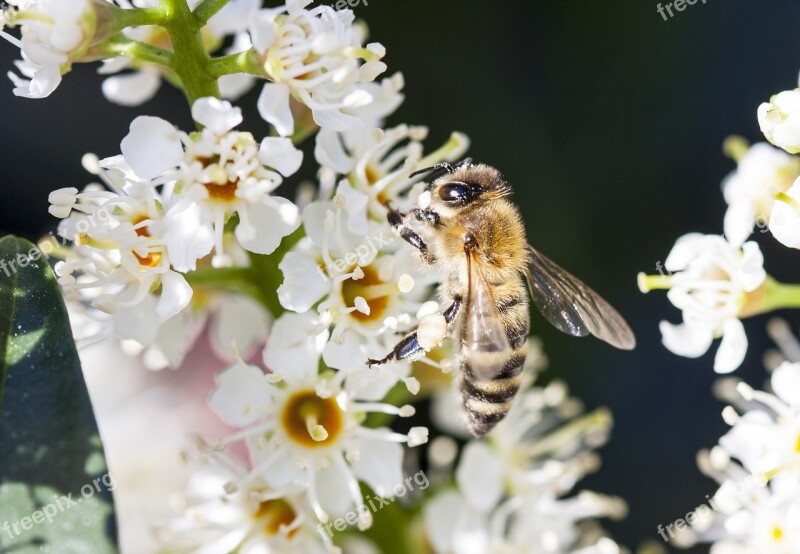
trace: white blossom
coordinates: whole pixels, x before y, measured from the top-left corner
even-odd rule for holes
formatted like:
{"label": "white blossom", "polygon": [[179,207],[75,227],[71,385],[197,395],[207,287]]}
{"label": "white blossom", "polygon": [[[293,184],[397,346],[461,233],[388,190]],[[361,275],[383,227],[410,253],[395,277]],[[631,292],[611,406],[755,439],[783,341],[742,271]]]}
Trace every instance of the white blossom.
{"label": "white blossom", "polygon": [[528,390],[519,394],[507,416],[485,440],[471,440],[464,448],[456,473],[458,490],[442,493],[427,504],[425,511],[426,530],[436,553],[523,553],[619,552],[618,546],[596,530],[588,532],[577,523],[595,517],[623,517],[627,509],[621,500],[585,491],[575,496],[566,496],[578,480],[597,466],[597,459],[589,450],[604,442],[611,423],[607,412],[601,411],[574,419],[581,411],[580,404],[568,397],[563,384],[553,383],[547,387]]}
{"label": "white blossom", "polygon": [[797,179],[792,185],[784,194],[778,194],[771,213],[770,222],[770,229],[775,238],[784,245],[791,248],[800,249],[800,179]]}
{"label": "white blossom", "polygon": [[1,36],[20,49],[22,59],[14,62],[21,77],[12,72],[7,73],[14,85],[14,95],[30,98],[43,98],[49,96],[61,82],[62,75],[69,71],[72,63],[80,59],[86,52],[95,34],[100,5],[94,3],[90,0],[7,0],[8,7],[2,15],[6,28],[20,27],[20,38],[15,37],[0,29]]}
{"label": "white blossom", "polygon": [[[364,503],[357,483],[364,480],[378,495],[392,497],[392,487],[401,481],[402,443],[413,447],[427,441],[427,429],[414,427],[406,435],[383,428],[372,429],[363,426],[363,416],[371,411],[408,416],[414,412],[362,397],[347,373],[318,374],[319,357],[329,334],[306,315],[287,313],[275,322],[264,352],[264,362],[273,372],[266,374],[258,367],[238,362],[221,373],[209,400],[211,407],[229,424],[243,430],[219,443],[221,447],[242,439],[246,441],[253,457],[253,469],[245,476],[229,485],[230,490],[239,489],[256,477],[262,477],[267,485],[279,491],[302,485],[319,520],[326,524],[331,514],[340,515]],[[360,512],[359,528],[371,526],[371,512]]]}
{"label": "white blossom", "polygon": [[784,91],[772,97],[769,102],[762,103],[757,110],[758,121],[762,132],[770,142],[792,154],[800,153],[800,89]]}
{"label": "white blossom", "polygon": [[756,242],[747,242],[740,247],[730,243],[720,236],[691,233],[678,239],[663,266],[670,274],[659,276],[639,276],[640,289],[644,292],[657,288],[668,288],[667,298],[682,312],[683,323],[677,325],[664,321],[660,323],[663,344],[673,353],[690,358],[698,357],[706,352],[715,338],[723,337],[715,358],[714,370],[720,373],[727,373],[737,368],[743,360],[747,349],[747,339],[740,319],[751,314],[747,294],[755,291],[765,282],[766,274],[763,268],[763,256]]}
{"label": "white blossom", "polygon": [[[247,465],[236,457],[223,453],[213,452],[200,442],[199,451],[188,455],[190,476],[186,492],[181,501],[183,513],[177,518],[158,527],[156,535],[160,544],[158,552],[172,554],[206,552],[235,552],[243,554],[291,554],[297,552],[320,554],[340,552],[323,533],[318,533],[315,528],[316,518],[300,487],[280,494],[268,486],[259,475],[250,480],[243,480],[248,471]],[[235,490],[225,491],[235,481],[241,485]]]}
{"label": "white blossom", "polygon": [[[157,117],[140,116],[135,119],[121,145],[122,156],[138,177],[152,180],[166,189],[170,204],[165,219],[165,242],[177,256],[173,263],[181,271],[193,270],[198,259],[214,251],[213,265],[217,266],[232,265],[231,257],[224,249],[224,225],[234,213],[240,219],[234,231],[237,242],[246,250],[261,254],[269,254],[277,248],[283,237],[293,232],[301,224],[297,207],[288,200],[270,194],[280,185],[284,177],[296,172],[302,162],[302,154],[288,139],[267,137],[258,143],[250,133],[232,131],[242,120],[241,111],[227,102],[211,98],[200,98],[193,106],[192,113],[195,121],[205,126],[202,131],[190,134],[179,131],[171,124]],[[118,162],[116,157],[102,162],[106,167]]]}
{"label": "white blossom", "polygon": [[[771,217],[776,194],[787,191],[794,181],[800,174],[800,160],[774,148],[766,143],[758,143],[751,146],[745,151],[738,153],[738,168],[723,180],[723,194],[728,206],[724,222],[725,235],[733,245],[742,245],[752,232],[754,225],[758,225],[763,233]],[[738,143],[735,139],[729,139],[728,145],[744,150],[747,145]]]}
{"label": "white blossom", "polygon": [[290,108],[290,97],[310,108],[316,125],[339,132],[364,125],[364,121],[351,112],[373,102],[373,92],[361,85],[371,82],[387,68],[380,60],[385,52],[383,46],[375,42],[363,46],[362,30],[355,25],[353,12],[349,9],[335,10],[329,6],[318,6],[312,9],[306,9],[312,0],[289,0],[286,5],[278,8],[261,10],[252,20],[250,31],[253,46],[262,59],[265,74],[272,81],[264,86],[258,102],[258,108],[262,117],[275,127],[281,136],[288,136],[295,132],[295,119]]}

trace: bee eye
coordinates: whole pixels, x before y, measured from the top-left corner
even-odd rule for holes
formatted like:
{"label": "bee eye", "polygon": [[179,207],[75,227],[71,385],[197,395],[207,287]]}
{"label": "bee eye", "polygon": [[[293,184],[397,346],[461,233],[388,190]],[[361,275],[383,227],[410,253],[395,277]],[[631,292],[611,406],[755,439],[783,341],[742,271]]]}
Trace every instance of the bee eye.
{"label": "bee eye", "polygon": [[439,189],[438,194],[441,200],[447,203],[460,204],[464,204],[473,199],[474,195],[472,188],[468,185],[463,183],[453,183],[442,185]]}

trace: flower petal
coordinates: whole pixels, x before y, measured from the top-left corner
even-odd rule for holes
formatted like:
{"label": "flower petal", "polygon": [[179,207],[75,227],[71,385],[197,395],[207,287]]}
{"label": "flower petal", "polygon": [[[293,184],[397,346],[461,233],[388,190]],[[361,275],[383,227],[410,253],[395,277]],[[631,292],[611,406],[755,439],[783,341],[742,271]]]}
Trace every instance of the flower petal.
{"label": "flower petal", "polygon": [[300,168],[303,158],[303,153],[293,145],[292,141],[288,138],[266,137],[261,143],[259,153],[259,159],[263,164],[276,170],[284,176],[289,176],[293,174]]}
{"label": "flower petal", "polygon": [[743,324],[740,320],[734,318],[730,318],[723,324],[723,337],[715,358],[714,369],[716,373],[728,373],[739,367],[743,361],[747,350],[748,343]]}
{"label": "flower petal", "polygon": [[680,356],[691,358],[696,358],[704,354],[710,346],[713,340],[713,331],[696,325],[689,325],[685,323],[674,325],[666,321],[661,321],[659,326],[662,336],[662,342],[665,347],[672,352]]}
{"label": "flower petal", "polygon": [[469,442],[462,451],[462,457],[456,472],[456,479],[461,490],[471,506],[481,511],[488,512],[497,504],[503,494],[503,484],[504,464],[494,451],[484,443],[478,442]]}
{"label": "flower petal", "polygon": [[129,132],[121,143],[121,152],[133,171],[140,177],[147,179],[152,179],[167,170],[178,166],[183,159],[184,153],[178,132],[174,126],[161,118],[148,116],[139,116],[131,123]]}
{"label": "flower petal", "polygon": [[131,73],[111,76],[105,79],[102,84],[102,92],[108,100],[119,105],[130,107],[138,106],[153,98],[161,85],[161,77],[156,71],[139,70]]}
{"label": "flower petal", "polygon": [[258,111],[262,118],[274,126],[278,133],[282,136],[288,136],[292,134],[294,130],[294,122],[289,103],[290,88],[286,85],[273,83],[267,83],[264,86],[257,102]]}
{"label": "flower petal", "polygon": [[327,332],[321,332],[313,326],[313,318],[311,314],[303,315],[285,311],[273,324],[263,354],[264,364],[272,371],[297,380],[303,380],[316,374],[318,366],[319,355],[327,339]]}
{"label": "flower petal", "polygon": [[156,311],[161,320],[165,320],[173,316],[188,305],[192,297],[192,289],[182,274],[173,271],[168,271],[161,275],[161,294],[157,304]]}
{"label": "flower petal", "polygon": [[279,286],[277,291],[280,303],[285,308],[301,313],[306,312],[330,290],[330,281],[323,272],[315,259],[308,255],[296,252],[288,252],[279,265],[284,277],[283,283]]}
{"label": "flower petal", "polygon": [[235,230],[235,235],[240,245],[247,250],[260,254],[271,254],[280,244],[283,238],[296,230],[301,222],[297,206],[288,200],[280,197],[268,197],[261,203],[248,205],[239,212],[241,219]]}
{"label": "flower petal", "polygon": [[230,102],[212,97],[204,97],[196,100],[192,106],[191,110],[193,119],[207,128],[211,130],[213,134],[219,136],[224,134],[231,130],[240,124],[243,120],[241,109],[233,106]]}
{"label": "flower petal", "polygon": [[250,406],[259,406],[269,402],[271,398],[270,386],[265,379],[264,372],[254,366],[246,364],[240,360],[218,374],[216,378],[216,385],[209,397],[209,405],[224,421],[233,426],[242,427],[252,423],[259,419],[263,414],[250,408]]}
{"label": "flower petal", "polygon": [[796,407],[800,407],[800,363],[783,362],[779,367],[774,370],[771,379],[772,388],[776,395],[784,401]]}
{"label": "flower petal", "polygon": [[402,472],[403,446],[397,443],[371,438],[356,438],[348,445],[348,449],[353,449],[359,453],[357,461],[352,465],[355,475],[369,486],[380,496],[387,498],[395,496],[393,489],[399,485],[404,487]]}
{"label": "flower petal", "polygon": [[230,360],[234,359],[232,347],[234,341],[242,358],[249,359],[266,339],[268,330],[268,316],[260,305],[245,296],[225,296],[220,303],[213,321],[210,336],[210,342],[216,353],[222,359]]}

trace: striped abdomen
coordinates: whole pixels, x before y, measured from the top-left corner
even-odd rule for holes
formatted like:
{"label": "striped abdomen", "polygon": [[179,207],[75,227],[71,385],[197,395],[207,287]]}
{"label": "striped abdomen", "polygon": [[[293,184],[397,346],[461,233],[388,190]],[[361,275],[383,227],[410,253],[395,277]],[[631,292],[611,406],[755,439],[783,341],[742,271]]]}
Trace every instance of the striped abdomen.
{"label": "striped abdomen", "polygon": [[527,351],[527,339],[529,328],[529,317],[527,296],[523,285],[503,302],[498,303],[498,310],[512,350],[494,350],[491,345],[475,345],[468,349],[462,342],[462,362],[461,393],[469,427],[472,434],[479,437],[488,433],[508,412],[522,380],[522,371]]}

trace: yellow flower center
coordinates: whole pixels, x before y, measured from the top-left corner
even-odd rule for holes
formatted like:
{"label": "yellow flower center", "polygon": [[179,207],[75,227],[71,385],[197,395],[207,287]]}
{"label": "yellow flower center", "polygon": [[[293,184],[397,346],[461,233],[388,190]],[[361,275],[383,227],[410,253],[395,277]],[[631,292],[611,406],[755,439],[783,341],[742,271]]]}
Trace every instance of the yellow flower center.
{"label": "yellow flower center", "polygon": [[204,185],[208,191],[209,199],[227,203],[232,202],[236,197],[236,191],[238,186],[238,182],[228,182],[224,184],[217,184],[213,183],[205,184]]}
{"label": "yellow flower center", "polygon": [[344,424],[343,412],[333,398],[320,398],[314,390],[309,389],[296,392],[291,395],[285,405],[282,412],[282,426],[291,440],[304,447],[313,448],[327,446],[335,442],[343,430]]}
{"label": "yellow flower center", "polygon": [[778,541],[782,540],[784,534],[781,527],[777,525],[775,525],[772,529],[772,539],[777,542]]}
{"label": "yellow flower center", "polygon": [[[161,262],[162,254],[159,252],[151,252],[143,257],[136,253],[136,251],[132,251],[141,266],[152,268],[157,266]],[[147,226],[143,226],[135,229],[137,236],[146,237],[151,237]],[[136,225],[141,222],[150,218],[144,215],[136,218],[132,221],[133,225]]]}
{"label": "yellow flower center", "polygon": [[[261,502],[255,515],[255,519],[263,522],[263,528],[265,533],[270,536],[278,535],[282,527],[291,525],[295,520],[297,515],[293,508],[284,499],[275,499]],[[299,530],[296,528],[288,532],[287,536],[291,537]]]}
{"label": "yellow flower center", "polygon": [[364,297],[370,309],[369,315],[359,311],[353,311],[349,315],[361,323],[382,322],[385,318],[385,313],[390,304],[391,294],[397,290],[396,285],[383,282],[379,277],[377,271],[371,266],[363,267],[364,277],[358,280],[348,279],[343,282],[341,293],[346,306],[353,306],[357,297]]}

